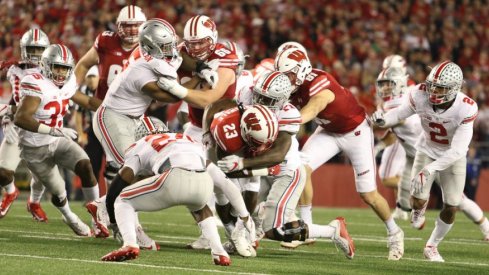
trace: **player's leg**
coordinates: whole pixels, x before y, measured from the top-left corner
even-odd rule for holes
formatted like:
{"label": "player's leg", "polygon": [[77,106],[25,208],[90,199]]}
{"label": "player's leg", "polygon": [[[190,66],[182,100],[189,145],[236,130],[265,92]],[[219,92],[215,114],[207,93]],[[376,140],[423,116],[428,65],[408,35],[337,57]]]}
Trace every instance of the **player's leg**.
{"label": "player's leg", "polygon": [[366,120],[354,130],[338,138],[341,148],[351,161],[354,172],[356,189],[363,201],[370,206],[377,215],[385,224],[388,234],[389,260],[398,260],[403,256],[404,250],[404,233],[394,220],[390,211],[390,207],[384,197],[378,192],[376,182],[376,167],[373,153],[374,141],[373,132]]}
{"label": "player's leg", "polygon": [[12,204],[19,195],[19,191],[14,184],[14,172],[18,165],[20,161],[20,152],[17,144],[9,143],[5,139],[1,142],[0,149],[0,186],[5,189],[5,193],[2,199],[0,206],[0,218],[3,218],[8,212]]}
{"label": "player's leg", "polygon": [[[411,173],[414,161],[413,157],[406,155],[405,164],[398,189],[396,204],[396,209],[393,215],[397,212],[397,216],[404,220],[409,220],[409,213],[412,211],[410,199],[411,195],[410,191],[411,187]],[[406,217],[406,219],[403,218]]]}
{"label": "player's leg", "polygon": [[383,185],[388,188],[392,189],[397,197],[398,186],[402,173],[404,167],[406,154],[402,146],[398,140],[395,143],[385,148],[382,155],[381,162],[379,168],[379,176]]}
{"label": "player's leg", "polygon": [[[433,182],[427,182],[424,186],[422,192],[418,193],[411,193],[412,206],[411,219],[411,225],[412,227],[420,230],[424,228],[425,222],[425,213],[428,201],[430,194],[430,190]],[[434,161],[425,154],[418,151],[415,157],[411,174],[411,179],[417,175],[424,167]]]}
{"label": "player's leg", "polygon": [[462,158],[454,163],[453,165],[443,171],[439,171],[440,181],[440,186],[443,195],[444,205],[437,220],[436,218],[435,226],[429,239],[426,244],[424,251],[424,256],[431,261],[443,262],[444,260],[439,253],[437,247],[451,229],[455,220],[456,211],[462,200],[466,173],[466,158]]}
{"label": "player's leg", "polygon": [[306,177],[306,181],[304,189],[299,202],[299,207],[301,219],[302,219],[307,223],[312,223],[312,207],[313,189],[311,176],[313,171],[340,152],[340,148],[333,137],[325,133],[324,128],[318,127],[307,141],[301,152],[301,159],[305,167]]}
{"label": "player's leg", "polygon": [[460,203],[459,208],[469,219],[479,226],[480,230],[483,235],[484,240],[489,241],[489,220],[485,217],[483,212],[479,205],[474,201],[468,198],[467,196],[463,195],[462,199]]}

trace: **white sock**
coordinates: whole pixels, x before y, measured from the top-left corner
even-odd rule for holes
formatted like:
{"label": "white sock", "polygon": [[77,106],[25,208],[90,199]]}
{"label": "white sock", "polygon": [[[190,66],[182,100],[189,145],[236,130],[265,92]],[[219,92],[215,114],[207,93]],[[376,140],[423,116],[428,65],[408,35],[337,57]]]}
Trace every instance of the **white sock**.
{"label": "white sock", "polygon": [[118,227],[124,242],[123,246],[139,247],[137,240],[136,233],[137,220],[134,209],[131,204],[118,198],[117,198],[114,204],[115,211],[115,215]]}
{"label": "white sock", "polygon": [[482,233],[485,234],[489,233],[489,222],[487,218],[485,217],[484,216],[484,220],[479,226]]}
{"label": "white sock", "polygon": [[207,168],[208,173],[209,173],[213,180],[215,187],[222,191],[217,193],[224,193],[229,200],[234,209],[237,211],[240,217],[245,217],[249,216],[249,212],[248,212],[241,193],[240,189],[228,178],[226,176],[215,164],[211,163]]}
{"label": "white sock", "polygon": [[470,199],[465,196],[463,196],[463,198],[459,206],[459,209],[472,221],[477,223],[478,222],[484,217],[483,213],[481,209],[474,201]]}
{"label": "white sock", "polygon": [[445,236],[450,230],[452,228],[453,224],[448,224],[444,222],[439,218],[441,217],[437,217],[437,219],[435,222],[435,227],[427,243],[426,242],[426,246],[432,246],[437,247],[440,242],[442,241]]}
{"label": "white sock", "polygon": [[95,200],[99,198],[99,189],[98,185],[96,185],[92,187],[82,187],[82,191],[84,195],[85,199],[85,201],[90,202]]}
{"label": "white sock", "polygon": [[6,191],[7,194],[11,194],[15,192],[16,188],[15,189],[14,181],[12,181],[12,182],[8,184],[5,186],[4,187]]}
{"label": "white sock", "polygon": [[308,225],[309,233],[309,238],[332,238],[334,234],[335,230],[335,228],[331,226],[327,225],[307,224]]}
{"label": "white sock", "polygon": [[299,207],[300,215],[301,219],[306,223],[308,224],[312,224],[312,205],[300,205]]}
{"label": "white sock", "polygon": [[208,240],[209,240],[209,244],[213,253],[219,255],[227,255],[227,254],[222,245],[217,228],[214,217],[209,217],[204,220],[198,223],[199,226],[201,230],[203,236]]}
{"label": "white sock", "polygon": [[400,229],[399,227],[394,220],[392,216],[387,220],[385,222],[386,228],[388,232],[388,235],[391,235],[398,232]]}
{"label": "white sock", "polygon": [[33,203],[40,203],[41,200],[45,189],[44,185],[40,182],[38,182],[33,179],[31,179],[30,186],[30,202]]}
{"label": "white sock", "polygon": [[77,221],[78,216],[72,212],[69,206],[69,202],[67,200],[65,204],[66,205],[60,206],[62,207],[57,207],[68,222],[72,223]]}

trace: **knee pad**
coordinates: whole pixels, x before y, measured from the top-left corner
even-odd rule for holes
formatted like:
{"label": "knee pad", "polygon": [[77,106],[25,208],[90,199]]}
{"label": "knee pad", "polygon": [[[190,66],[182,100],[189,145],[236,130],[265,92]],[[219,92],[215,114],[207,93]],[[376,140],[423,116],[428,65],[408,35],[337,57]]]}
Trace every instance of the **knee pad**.
{"label": "knee pad", "polygon": [[52,195],[51,200],[52,204],[56,206],[57,207],[61,207],[65,205],[66,199],[66,191],[65,193],[58,195]]}
{"label": "knee pad", "polygon": [[[305,241],[308,235],[308,229],[307,224],[305,224],[303,220],[299,220],[295,222],[290,222],[283,225],[281,229],[283,233],[283,241],[287,242],[291,242],[294,240]],[[274,227],[274,235],[276,230]]]}
{"label": "knee pad", "polygon": [[106,166],[106,171],[105,169],[104,177],[111,181],[114,179],[118,172],[121,167],[121,165],[115,162],[108,162]]}

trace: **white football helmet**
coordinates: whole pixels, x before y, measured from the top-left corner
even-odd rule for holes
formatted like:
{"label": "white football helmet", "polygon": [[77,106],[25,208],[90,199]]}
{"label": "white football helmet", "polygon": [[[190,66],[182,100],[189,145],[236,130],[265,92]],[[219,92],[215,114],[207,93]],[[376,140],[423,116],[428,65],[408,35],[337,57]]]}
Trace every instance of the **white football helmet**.
{"label": "white football helmet", "polygon": [[234,42],[230,41],[227,41],[222,44],[225,46],[225,47],[235,52],[238,58],[239,59],[238,64],[236,71],[236,75],[239,76],[244,68],[245,67],[246,59],[247,55],[245,55],[242,49]]}
{"label": "white football helmet", "polygon": [[31,63],[38,66],[43,52],[50,44],[48,36],[41,30],[37,28],[33,28],[24,33],[20,41],[21,54],[21,58],[23,62]]}
{"label": "white football helmet", "polygon": [[408,75],[404,74],[402,68],[393,67],[389,67],[382,70],[379,75],[376,82],[376,88],[377,94],[384,102],[390,100],[395,97],[401,95],[402,91],[407,85],[407,81]]}
{"label": "white football helmet", "polygon": [[261,105],[253,105],[245,110],[241,117],[240,123],[241,135],[244,140],[252,151],[255,152],[260,153],[267,150],[272,146],[278,135],[278,121],[274,113],[266,107]]}
{"label": "white football helmet", "polygon": [[283,73],[287,75],[291,81],[292,85],[296,85],[294,92],[298,87],[298,86],[302,85],[306,77],[312,70],[312,66],[306,54],[302,51],[296,48],[290,48],[278,54],[275,59],[275,70]]}
{"label": "white football helmet", "polygon": [[188,54],[193,58],[203,61],[205,61],[214,50],[218,39],[218,34],[215,22],[207,16],[203,15],[198,15],[189,19],[186,23],[184,29],[184,39]]}
{"label": "white football helmet", "polygon": [[292,86],[288,77],[282,73],[274,71],[276,72],[269,72],[262,75],[257,81],[253,88],[253,104],[259,104],[263,105],[267,107],[276,113],[281,110],[285,103],[287,102],[292,91]]}
{"label": "white football helmet", "polygon": [[164,123],[159,119],[155,117],[151,117],[143,116],[137,124],[134,136],[136,141],[148,135],[156,134],[165,133],[169,132],[169,130],[165,123]]}
{"label": "white football helmet", "polygon": [[463,74],[461,68],[456,64],[450,61],[445,61],[435,66],[431,71],[425,81],[429,98],[430,104],[437,105],[449,102],[453,100],[461,89],[463,84]]}
{"label": "white football helmet", "polygon": [[146,22],[146,17],[139,6],[129,5],[121,9],[117,18],[116,23],[118,30],[118,35],[126,42],[132,44],[137,43],[139,38],[138,35],[139,30],[138,30],[142,23]]}
{"label": "white football helmet", "polygon": [[390,55],[386,57],[383,62],[382,69],[386,69],[390,67],[393,67],[398,68],[402,70],[403,74],[407,74],[407,63],[405,59],[402,56],[398,55]]}
{"label": "white football helmet", "polygon": [[280,45],[277,50],[277,55],[283,51],[291,48],[295,48],[300,50],[304,52],[306,55],[307,57],[307,51],[303,45],[297,42],[293,41],[289,41]]}
{"label": "white football helmet", "polygon": [[155,19],[151,19],[146,22],[141,26],[139,34],[139,42],[141,49],[153,57],[159,59],[169,59],[171,63],[171,61],[175,60],[178,56],[177,41],[178,39],[174,29],[171,24],[162,19],[156,18]]}
{"label": "white football helmet", "polygon": [[47,78],[52,80],[55,85],[59,86],[63,86],[68,80],[71,76],[75,65],[73,56],[70,50],[65,45],[59,44],[52,44],[46,48],[41,57],[40,64],[40,69],[42,74]]}

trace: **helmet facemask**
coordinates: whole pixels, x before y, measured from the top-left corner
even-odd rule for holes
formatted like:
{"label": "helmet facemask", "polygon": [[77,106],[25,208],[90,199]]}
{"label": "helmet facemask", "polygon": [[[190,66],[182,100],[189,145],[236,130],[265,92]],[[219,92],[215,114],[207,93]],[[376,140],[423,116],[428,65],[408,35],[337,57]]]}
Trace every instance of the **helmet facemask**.
{"label": "helmet facemask", "polygon": [[259,89],[255,87],[253,89],[253,96],[252,103],[254,104],[258,104],[263,105],[267,107],[275,113],[277,113],[283,106],[287,99],[283,99],[269,95],[268,95]]}
{"label": "helmet facemask", "polygon": [[191,57],[201,61],[205,61],[215,49],[215,43],[213,43],[213,40],[209,37],[207,37],[202,39],[189,41],[185,41],[185,45],[189,54]]}
{"label": "helmet facemask", "polygon": [[122,40],[127,43],[132,44],[138,43],[139,42],[139,38],[138,36],[139,32],[139,28],[143,22],[118,22],[117,25],[118,29],[118,33]]}
{"label": "helmet facemask", "polygon": [[455,98],[457,93],[460,89],[455,82],[453,85],[447,86],[437,84],[433,83],[430,81],[426,80],[425,82],[429,96],[429,100],[432,105],[438,105],[446,103],[451,101]]}
{"label": "helmet facemask", "polygon": [[22,59],[28,63],[38,66],[39,66],[40,61],[43,51],[47,48],[43,46],[27,46],[22,49],[23,53],[22,54],[23,58]]}
{"label": "helmet facemask", "polygon": [[397,89],[395,81],[386,79],[376,80],[376,87],[377,95],[385,102],[391,100],[395,96],[395,92]]}

